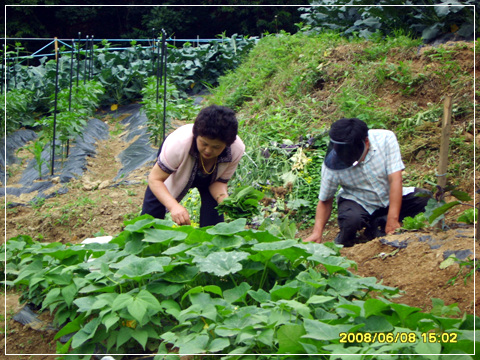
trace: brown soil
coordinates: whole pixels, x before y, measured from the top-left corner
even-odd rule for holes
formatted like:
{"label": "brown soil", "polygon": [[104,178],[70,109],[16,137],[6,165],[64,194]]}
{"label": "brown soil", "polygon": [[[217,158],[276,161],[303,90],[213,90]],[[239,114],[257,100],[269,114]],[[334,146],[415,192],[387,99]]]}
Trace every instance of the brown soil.
{"label": "brown soil", "polygon": [[[479,243],[475,242],[473,226],[455,227],[458,209],[450,214],[445,223],[453,228],[447,231],[407,232],[377,239],[340,250],[342,254],[357,263],[357,268],[351,270],[360,276],[375,277],[385,285],[399,288],[403,295],[393,300],[428,311],[432,309],[432,298],[442,299],[446,305],[457,304],[460,311],[459,316],[466,313],[479,315],[479,287],[475,287],[476,277],[467,275],[471,269],[456,263],[442,269],[446,251],[471,250],[468,259],[472,259],[479,250]],[[124,220],[139,215],[146,184],[146,177],[151,165],[146,166],[127,177],[134,184],[111,187],[113,179],[121,167],[117,155],[128,146],[121,133],[97,144],[97,155],[88,161],[88,169],[81,178],[70,183],[66,194],[47,199],[42,207],[20,206],[6,209],[5,227],[1,225],[0,231],[5,231],[7,239],[22,234],[29,235],[35,239],[48,242],[77,243],[99,232],[110,235],[121,232]],[[19,293],[8,290],[0,299],[6,306],[0,314],[2,325],[6,322],[6,349],[4,342],[0,342],[0,353],[15,354],[14,359],[30,359],[32,354],[55,354],[56,348],[53,331],[47,330],[49,321],[48,313],[39,315],[45,324],[36,329],[24,326],[12,319],[22,306],[18,304]],[[8,168],[13,175],[9,180],[9,184],[15,184],[25,165],[28,155],[21,151],[17,156],[24,157],[22,164]],[[415,166],[423,170],[426,165],[416,151],[409,154],[407,168]],[[384,92],[385,102],[395,108],[399,107],[400,98],[398,93]],[[426,103],[440,101],[438,94],[432,94],[432,87],[425,87],[421,95]],[[464,188],[473,197],[473,178],[471,169],[465,174]],[[331,220],[325,236],[327,241],[332,241],[337,232],[336,224]],[[101,115],[102,120],[109,123],[111,134],[119,130],[115,119]],[[8,196],[7,201],[26,203],[33,197],[15,198]],[[399,249],[386,243],[396,241],[408,246]],[[54,355],[35,355],[35,359],[56,359]],[[310,234],[311,229],[300,231],[297,237],[304,238]],[[465,63],[471,64],[471,52]],[[431,236],[426,240],[421,242],[422,236]],[[451,279],[458,275],[453,284]]]}

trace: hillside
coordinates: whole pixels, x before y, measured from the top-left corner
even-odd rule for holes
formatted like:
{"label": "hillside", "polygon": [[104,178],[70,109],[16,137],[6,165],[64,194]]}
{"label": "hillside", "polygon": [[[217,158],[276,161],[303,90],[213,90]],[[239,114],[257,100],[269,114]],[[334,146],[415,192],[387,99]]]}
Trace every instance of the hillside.
{"label": "hillside", "polygon": [[[391,129],[397,133],[406,167],[404,185],[433,189],[436,181],[443,101],[446,94],[453,95],[453,112],[448,183],[474,197],[474,155],[479,145],[474,122],[474,77],[474,63],[478,74],[479,59],[474,59],[473,43],[459,42],[427,46],[403,36],[372,42],[355,39],[350,42],[331,33],[319,36],[300,34],[292,36],[282,34],[263,38],[239,68],[220,79],[220,84],[204,102],[225,104],[235,109],[241,122],[240,135],[248,148],[231,186],[252,184],[263,190],[271,201],[262,211],[263,216],[289,217],[295,221],[299,231],[296,237],[303,238],[310,234],[318,190],[319,173],[328,125],[341,117],[359,117],[373,127]],[[123,121],[135,114],[138,109],[129,108],[116,113],[98,111],[96,117],[104,123],[110,135],[107,140],[97,140],[95,155],[89,157],[84,174],[66,185],[66,193],[31,203],[37,194],[33,193],[22,198],[8,195],[7,202],[17,204],[6,208],[6,238],[24,234],[45,242],[77,243],[91,236],[119,234],[123,227],[123,222],[139,214],[145,188],[145,180],[152,163],[145,164],[123,178],[115,180],[122,168],[119,155],[139,138],[130,136]],[[456,219],[466,207],[458,207],[447,214],[445,224],[450,228],[447,232],[430,229],[420,232],[407,232],[341,250],[343,255],[357,262],[355,273],[364,276],[375,276],[385,285],[397,287],[407,293],[394,301],[418,307],[425,311],[432,310],[432,298],[442,299],[446,306],[459,307],[458,316],[465,312],[473,314],[479,298],[474,292],[474,277],[467,277],[470,268],[459,263],[440,269],[446,254],[466,254],[464,261],[472,259],[478,248],[473,236],[473,225],[460,224]],[[53,333],[29,329],[12,320],[12,316],[18,309],[18,292],[7,292],[8,309],[5,315],[8,328],[6,336],[10,352],[24,354],[55,353]],[[22,161],[10,167],[9,186],[16,186],[31,155],[22,149],[17,155]],[[336,221],[331,219],[326,240],[333,240],[336,233]],[[446,284],[459,274],[454,284]],[[46,356],[39,359],[55,358]]]}

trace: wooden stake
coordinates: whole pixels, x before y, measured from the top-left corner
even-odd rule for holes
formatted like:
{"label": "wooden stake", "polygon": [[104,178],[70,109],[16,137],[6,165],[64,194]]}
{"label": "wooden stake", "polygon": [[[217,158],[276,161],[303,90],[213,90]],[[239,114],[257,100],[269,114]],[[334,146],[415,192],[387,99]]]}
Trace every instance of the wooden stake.
{"label": "wooden stake", "polygon": [[437,175],[438,179],[437,184],[443,189],[446,185],[446,179],[448,164],[449,158],[448,160],[450,134],[451,126],[452,104],[452,95],[446,95],[444,103],[444,108],[442,128],[441,142],[440,151],[440,156],[438,169],[438,173]]}

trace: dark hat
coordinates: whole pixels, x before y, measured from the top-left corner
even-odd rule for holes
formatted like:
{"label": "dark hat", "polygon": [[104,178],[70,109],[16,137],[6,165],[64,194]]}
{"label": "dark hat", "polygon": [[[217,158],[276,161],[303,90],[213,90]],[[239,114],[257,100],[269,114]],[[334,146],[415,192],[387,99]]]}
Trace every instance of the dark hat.
{"label": "dark hat", "polygon": [[342,170],[350,168],[356,166],[359,162],[363,156],[366,149],[365,141],[357,142],[359,141],[349,142],[341,142],[331,139],[328,147],[324,162],[327,167],[332,170]]}
{"label": "dark hat", "polygon": [[332,170],[343,170],[357,165],[363,156],[366,149],[365,140],[368,136],[368,127],[365,122],[357,118],[343,118],[333,123],[329,131],[330,141],[325,158],[324,162],[327,167]]}

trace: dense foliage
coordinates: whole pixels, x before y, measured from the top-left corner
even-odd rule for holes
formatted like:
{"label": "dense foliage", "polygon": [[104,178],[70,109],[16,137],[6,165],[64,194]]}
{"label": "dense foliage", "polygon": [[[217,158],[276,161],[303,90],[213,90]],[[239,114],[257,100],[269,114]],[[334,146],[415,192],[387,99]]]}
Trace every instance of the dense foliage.
{"label": "dense foliage", "polygon": [[[58,63],[58,76],[56,59],[42,58],[39,66],[26,66],[17,58],[7,59],[6,85],[7,93],[7,130],[12,131],[22,126],[32,126],[35,118],[50,115],[54,102],[55,85],[58,81],[58,90],[70,93],[72,84],[79,84],[92,80],[97,81],[104,89],[99,105],[124,104],[141,99],[143,90],[149,77],[162,74],[158,71],[160,51],[155,47],[144,47],[134,43],[124,50],[115,50],[111,44],[103,40],[102,46],[95,45],[93,51],[82,47],[78,49],[78,43],[70,49],[62,48]],[[169,46],[167,52],[166,76],[183,98],[187,98],[187,92],[191,94],[215,85],[218,77],[239,64],[245,55],[255,45],[256,39],[239,38],[235,36],[231,38],[222,38],[214,42],[193,47],[189,42],[180,48]],[[7,47],[6,55],[13,56],[15,52]],[[163,92],[163,86],[155,87],[158,92]],[[5,120],[2,112],[2,128]]]}
{"label": "dense foliage", "polygon": [[[304,5],[306,1],[296,0],[257,0],[253,1],[241,0],[230,1],[204,0],[194,2],[183,0],[170,0],[162,1],[161,5],[151,0],[142,1],[142,6],[119,3],[115,6],[100,6],[112,4],[104,1],[84,1],[81,5],[71,6],[71,2],[64,0],[55,0],[56,7],[43,6],[49,1],[39,0],[29,0],[28,4],[37,6],[23,6],[14,0],[7,0],[6,16],[7,24],[7,37],[33,38],[38,37],[74,37],[79,31],[83,34],[92,34],[99,38],[127,39],[138,38],[151,38],[155,30],[165,29],[168,36],[185,39],[199,38],[213,38],[216,34],[225,33],[229,36],[238,33],[253,36],[284,30],[290,32],[295,32],[295,23],[299,21],[298,7],[293,5]],[[43,19],[54,19],[47,22]]]}
{"label": "dense foliage", "polygon": [[[396,359],[408,359],[413,354],[429,354],[423,358],[434,359],[439,354],[472,354],[474,347],[474,316],[468,315],[455,319],[444,316],[453,310],[438,303],[433,313],[423,313],[417,308],[390,302],[388,298],[398,293],[397,289],[381,285],[376,279],[355,276],[348,269],[355,264],[339,255],[339,248],[332,244],[303,243],[292,236],[288,226],[262,230],[245,229],[245,218],[205,228],[194,228],[190,226],[173,227],[171,222],[144,216],[126,223],[124,231],[107,243],[90,243],[75,245],[56,243],[42,244],[22,235],[7,242],[8,263],[5,272],[10,284],[23,292],[23,301],[53,313],[58,331],[56,338],[73,334],[65,344],[58,343],[58,353],[69,353],[69,358],[89,359],[93,353],[123,354],[134,353],[185,354],[222,353],[225,359],[244,359],[243,354],[327,354],[318,358],[333,359],[328,354],[397,354]],[[265,359],[278,357],[265,355]]]}
{"label": "dense foliage", "polygon": [[300,16],[305,22],[305,24],[318,31],[329,29],[341,32],[346,35],[358,34],[367,39],[373,36],[391,35],[399,31],[410,34],[415,37],[419,37],[428,42],[444,35],[454,33],[463,39],[473,39],[475,31],[475,19],[477,24],[479,19],[478,14],[475,10],[474,6],[477,2],[473,0],[460,1],[442,0],[438,2],[433,1],[385,0],[376,1],[374,5],[369,0],[350,0],[338,6],[337,2],[332,0],[311,1],[312,7],[303,7],[298,10],[304,13]]}

